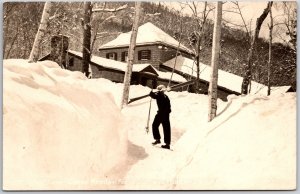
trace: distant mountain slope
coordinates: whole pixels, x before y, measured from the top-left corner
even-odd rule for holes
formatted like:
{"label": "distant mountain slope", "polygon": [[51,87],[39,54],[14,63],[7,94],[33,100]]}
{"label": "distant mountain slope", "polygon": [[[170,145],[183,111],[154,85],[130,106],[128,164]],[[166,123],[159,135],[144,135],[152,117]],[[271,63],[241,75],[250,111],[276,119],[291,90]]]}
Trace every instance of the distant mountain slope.
{"label": "distant mountain slope", "polygon": [[[152,23],[164,31],[171,36],[176,37],[179,41],[180,27],[180,20],[182,20],[182,31],[181,39],[182,44],[192,49],[193,49],[189,42],[192,31],[193,18],[187,16],[181,17],[179,13],[160,4],[145,2],[143,5],[143,14],[141,18],[141,25],[148,22]],[[244,31],[223,26],[222,30],[221,55],[219,67],[221,69],[240,76],[244,76],[244,65],[247,59],[249,41],[247,41],[246,34]],[[279,43],[274,43],[272,49],[273,55],[271,71],[271,85],[274,86],[293,85],[295,88],[296,82],[296,52],[287,46]],[[252,71],[254,81],[267,85],[267,79],[268,71],[267,67],[268,55],[268,40],[260,38],[257,43],[256,52],[254,56],[254,65]],[[204,46],[200,54],[200,59],[202,63],[210,65],[211,59],[211,47],[213,28],[213,22],[209,20],[208,31],[208,36],[203,38],[208,42],[207,46]],[[118,23],[111,21],[111,23],[107,23],[106,26],[113,24],[116,30],[127,32],[131,30],[131,24],[126,22]],[[118,36],[116,35],[103,42],[107,42]],[[155,16],[154,13],[160,13],[160,16]],[[147,16],[152,13],[152,17]]]}

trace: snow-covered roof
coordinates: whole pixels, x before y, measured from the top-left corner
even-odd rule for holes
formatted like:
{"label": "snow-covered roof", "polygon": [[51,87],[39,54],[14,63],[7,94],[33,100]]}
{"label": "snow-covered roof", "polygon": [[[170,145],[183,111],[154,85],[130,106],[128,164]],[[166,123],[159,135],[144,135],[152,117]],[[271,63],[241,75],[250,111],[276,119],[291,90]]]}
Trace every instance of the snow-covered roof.
{"label": "snow-covered roof", "polygon": [[[105,58],[93,55],[90,61],[100,66],[111,69],[119,70],[125,72],[126,72],[127,67],[127,63],[122,62]],[[153,70],[159,78],[167,80],[170,79],[171,75],[171,73],[167,72],[163,72],[159,71],[154,67],[150,64],[146,63],[148,64],[134,64],[133,67],[132,71],[135,72],[140,72],[147,68],[149,68],[153,69]],[[181,82],[186,82],[186,79],[183,77],[175,73],[174,73],[172,77],[173,82],[174,81]],[[68,52],[77,56],[82,57],[82,52],[74,51],[72,50],[68,50]]]}
{"label": "snow-covered roof", "polygon": [[279,86],[277,87],[271,87],[271,94],[282,94],[287,92],[291,87],[292,86]]}
{"label": "snow-covered roof", "polygon": [[[158,74],[158,77],[165,80],[169,80],[170,78],[172,81],[182,82],[186,82],[187,80],[182,76],[176,73],[174,73],[171,75],[172,74],[171,72],[164,72],[160,71],[155,68],[150,64],[135,64],[133,65],[137,71],[142,68],[144,69],[143,66],[149,66],[153,67]],[[171,78],[171,77],[172,76],[172,78],[172,79]]]}
{"label": "snow-covered roof", "polygon": [[[126,63],[125,63],[118,61],[108,59],[101,57],[97,57],[99,56],[92,55],[91,62],[92,62],[103,67],[105,67],[118,70],[125,71],[126,69]],[[83,56],[82,52],[75,51],[71,50],[68,50],[68,52],[77,56],[81,57]]]}
{"label": "snow-covered roof", "polygon": [[[220,86],[239,93],[241,92],[241,87],[243,79],[243,77],[218,69],[218,86]],[[196,69],[196,65],[193,60],[179,55],[177,58],[176,62],[175,69],[182,72],[196,77],[197,76]],[[250,94],[254,94],[258,93],[263,94],[267,94],[267,86],[264,85],[253,81],[251,81],[251,90]],[[210,82],[211,67],[202,63],[200,63],[200,79]],[[163,64],[167,66],[173,68],[175,62],[175,58],[171,59]]]}
{"label": "snow-covered roof", "polygon": [[[169,35],[153,24],[149,22],[142,25],[138,28],[138,32],[136,41],[136,45],[140,45],[159,44],[163,44],[171,46],[177,48],[179,44],[179,42]],[[132,31],[129,32],[120,34],[117,38],[101,46],[100,47],[99,49],[113,48],[120,47],[128,47],[130,43],[130,39]],[[181,43],[179,48],[189,53],[192,53],[192,51],[183,45]]]}
{"label": "snow-covered roof", "polygon": [[[127,63],[122,62],[105,58],[93,55],[91,59],[91,63],[92,62],[100,66],[112,69],[119,70],[125,72],[127,68]],[[141,64],[137,65],[133,65],[133,67],[132,71],[135,72],[140,72],[144,70],[146,68],[150,66],[157,74],[158,75],[157,71],[154,67],[149,64]],[[68,50],[68,52],[80,57],[82,57],[82,52],[72,51],[74,50]]]}
{"label": "snow-covered roof", "polygon": [[[166,72],[158,71],[160,79],[161,78],[167,80],[171,79],[171,81],[187,82],[187,80],[185,78],[178,74],[174,73],[173,72],[173,76],[171,72]],[[172,76],[172,80],[171,78]]]}

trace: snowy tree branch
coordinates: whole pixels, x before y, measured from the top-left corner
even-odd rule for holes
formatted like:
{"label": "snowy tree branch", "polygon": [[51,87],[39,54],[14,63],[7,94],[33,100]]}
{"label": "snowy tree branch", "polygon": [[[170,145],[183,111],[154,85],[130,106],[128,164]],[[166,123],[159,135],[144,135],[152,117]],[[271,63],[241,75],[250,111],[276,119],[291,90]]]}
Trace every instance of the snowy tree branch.
{"label": "snowy tree branch", "polygon": [[244,25],[236,24],[224,19],[225,18],[222,18],[223,22],[228,23],[226,24],[230,24],[234,26],[240,27],[244,27]]}
{"label": "snowy tree branch", "polygon": [[151,17],[152,16],[157,16],[161,15],[161,13],[157,13],[157,12],[153,14],[147,13],[146,15]]}
{"label": "snowy tree branch", "polygon": [[126,9],[128,6],[128,4],[126,4],[118,8],[112,9],[107,9],[109,8],[105,9],[103,8],[93,9],[92,12],[111,12],[111,13],[120,11]]}

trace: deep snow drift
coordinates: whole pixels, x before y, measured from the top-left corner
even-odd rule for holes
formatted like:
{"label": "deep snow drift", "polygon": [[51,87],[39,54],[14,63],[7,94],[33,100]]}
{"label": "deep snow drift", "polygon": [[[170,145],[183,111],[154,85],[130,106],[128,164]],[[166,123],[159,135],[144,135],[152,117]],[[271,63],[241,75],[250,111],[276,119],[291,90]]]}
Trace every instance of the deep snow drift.
{"label": "deep snow drift", "polygon": [[[218,116],[211,122],[207,123],[208,96],[192,94],[185,92],[168,92],[171,101],[172,111],[170,116],[172,131],[172,151],[156,148],[151,145],[152,139],[151,129],[149,135],[145,131],[149,107],[150,98],[146,98],[128,105],[121,110],[119,106],[123,84],[116,84],[104,79],[87,79],[80,73],[60,69],[56,63],[47,61],[30,64],[23,60],[5,60],[3,67],[4,82],[3,101],[4,142],[3,153],[3,184],[5,189],[123,189],[127,190],[136,189],[191,189],[204,190],[217,189],[294,189],[296,184],[296,93],[275,94],[268,97],[259,95],[239,97],[230,95],[228,102],[218,101]],[[141,86],[130,86],[130,98],[147,94],[151,89]],[[150,118],[150,127],[157,109],[153,100]]]}
{"label": "deep snow drift", "polygon": [[56,63],[52,62],[27,63],[23,60],[5,60],[3,68],[4,79],[3,114],[4,131],[3,135],[4,143],[4,188],[27,189],[45,189],[49,188],[60,189],[79,189],[99,181],[105,179],[113,168],[123,162],[126,157],[127,131],[124,119],[110,94],[98,90],[96,84],[90,85],[86,78],[80,73],[60,69]]}

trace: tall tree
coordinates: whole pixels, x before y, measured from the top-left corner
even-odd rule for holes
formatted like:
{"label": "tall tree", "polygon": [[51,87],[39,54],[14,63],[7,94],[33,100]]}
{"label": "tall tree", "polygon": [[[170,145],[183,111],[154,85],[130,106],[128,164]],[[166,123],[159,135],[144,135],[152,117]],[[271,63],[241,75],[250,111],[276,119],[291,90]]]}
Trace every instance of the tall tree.
{"label": "tall tree", "polygon": [[209,97],[209,106],[208,121],[210,121],[214,119],[216,115],[217,107],[217,91],[218,71],[218,67],[220,52],[220,45],[221,31],[222,11],[222,2],[217,2],[217,9],[215,15],[214,29],[213,36],[212,58],[211,69],[212,69],[210,79],[209,89],[208,93]]}
{"label": "tall tree", "polygon": [[[126,4],[122,3],[115,3],[103,2],[101,3],[95,3],[92,10],[93,14],[93,18],[91,22],[92,27],[93,31],[91,45],[91,51],[94,51],[96,43],[96,41],[98,41],[105,37],[114,36],[120,33],[118,29],[114,29],[112,30],[109,28],[113,28],[111,24],[115,20],[120,20],[121,17],[123,22],[125,16],[123,15],[126,15],[128,20],[128,15],[130,15],[130,13],[128,13],[129,8],[127,2]],[[112,6],[115,8],[110,8],[110,6]]]}
{"label": "tall tree", "polygon": [[[178,40],[178,44],[176,50],[175,59],[171,75],[169,80],[168,83],[167,87],[170,87],[173,76],[175,69],[177,61],[177,60],[179,53],[179,49],[182,43],[183,29],[183,17],[180,15],[179,16],[179,21],[178,21],[180,28],[179,27],[180,32],[175,32],[174,37],[174,38]],[[180,13],[182,12],[183,8],[181,5],[181,11]]]}
{"label": "tall tree", "polygon": [[[124,5],[117,8],[109,9],[111,8],[106,8],[107,3],[105,1],[102,8],[93,8],[93,4],[90,2],[84,2],[84,15],[82,23],[83,27],[83,60],[82,71],[87,77],[91,77],[90,66],[90,60],[92,56],[94,46],[97,39],[97,35],[101,25],[110,20],[117,17],[116,14],[126,9],[127,8],[127,4]],[[109,13],[114,14],[109,16],[104,16],[103,12],[104,13]],[[92,25],[93,27],[93,38],[92,35]],[[92,16],[94,13],[95,17],[93,18]]]}
{"label": "tall tree", "polygon": [[[284,11],[287,16],[287,18],[285,21],[285,25],[287,29],[287,33],[286,34],[290,36],[289,44],[290,42],[294,51],[295,56],[297,52],[297,2],[283,2],[284,6]],[[294,78],[291,84],[295,91],[296,91],[296,87],[297,81],[296,76],[297,78],[296,71],[297,62],[296,57],[295,57],[291,60],[293,64],[294,65],[290,66],[293,72],[292,77],[294,77]]]}
{"label": "tall tree", "polygon": [[272,7],[270,10],[270,17],[269,34],[269,52],[268,69],[268,76],[267,80],[268,86],[268,90],[267,95],[270,95],[271,93],[271,85],[270,81],[271,75],[271,69],[272,53],[272,44],[273,34],[272,36],[273,28],[273,22],[272,11]]}
{"label": "tall tree", "polygon": [[[27,58],[28,60],[30,54],[35,37],[39,27],[44,6],[44,2],[32,2],[28,3],[20,2],[7,2],[3,4],[3,49],[4,53],[3,56],[6,60],[6,58]],[[44,36],[43,41],[46,39]]]}
{"label": "tall tree", "polygon": [[40,46],[44,36],[46,32],[47,26],[49,21],[50,13],[51,8],[52,4],[50,1],[45,2],[45,3],[42,16],[38,31],[36,35],[34,43],[30,54],[29,61],[30,62],[35,62],[38,60],[39,56]]}
{"label": "tall tree", "polygon": [[195,85],[196,89],[196,93],[199,93],[199,89],[200,69],[200,58],[201,50],[203,49],[204,45],[204,41],[206,38],[205,29],[206,31],[207,20],[209,13],[215,8],[210,8],[206,0],[204,3],[203,11],[202,12],[198,10],[198,6],[195,1],[190,4],[188,4],[189,7],[192,12],[193,20],[194,18],[196,28],[194,32],[192,32],[190,39],[190,44],[194,47],[193,51],[194,51],[195,58],[194,62],[196,66],[196,83]]}
{"label": "tall tree", "polygon": [[289,42],[293,45],[293,49],[296,50],[297,44],[296,37],[297,39],[297,9],[295,3],[297,2],[282,2],[284,11],[284,13],[286,16],[284,23],[285,26],[287,30],[286,35],[288,35],[290,38]]}
{"label": "tall tree", "polygon": [[[8,33],[8,28],[10,20],[9,19],[10,17],[8,16],[12,15],[13,11],[13,8],[18,6],[15,4],[6,2],[6,3],[3,4],[3,36],[4,34],[3,43],[3,58],[6,58],[5,55],[6,45],[8,37],[7,35]],[[13,39],[12,44],[13,45],[14,43],[18,33],[17,32]],[[18,31],[18,27],[17,26],[16,31]],[[7,55],[9,56],[9,54],[6,54]]]}
{"label": "tall tree", "polygon": [[253,54],[255,46],[256,41],[257,41],[262,24],[270,11],[270,10],[272,6],[273,2],[268,2],[267,6],[264,10],[262,14],[258,17],[256,21],[256,25],[255,32],[252,39],[251,44],[249,51],[247,60],[247,64],[245,66],[245,71],[242,84],[241,91],[242,94],[248,94],[248,93],[251,88],[251,86],[249,87],[251,80],[252,75],[251,70],[253,63]]}
{"label": "tall tree", "polygon": [[141,12],[141,3],[142,2],[139,1],[135,2],[135,13],[134,24],[133,24],[131,36],[129,49],[128,52],[128,58],[127,69],[125,73],[124,80],[123,94],[122,97],[121,107],[122,109],[123,105],[127,105],[128,103],[130,86],[132,70],[133,66],[134,55],[136,43],[137,33],[138,32],[139,20]]}
{"label": "tall tree", "polygon": [[83,59],[82,64],[83,62],[82,68],[82,72],[86,75],[84,76],[89,77],[90,72],[89,71],[89,65],[91,57],[91,25],[92,7],[92,3],[90,2],[84,2],[84,10],[83,29],[83,49],[82,51],[83,55]]}

